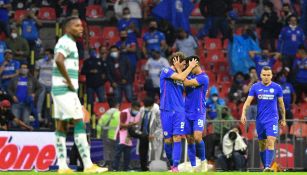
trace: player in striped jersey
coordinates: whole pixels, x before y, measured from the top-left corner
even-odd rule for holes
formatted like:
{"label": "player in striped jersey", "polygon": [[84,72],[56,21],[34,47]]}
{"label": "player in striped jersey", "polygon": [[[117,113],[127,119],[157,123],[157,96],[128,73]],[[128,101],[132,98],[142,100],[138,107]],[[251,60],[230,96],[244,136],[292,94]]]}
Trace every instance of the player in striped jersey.
{"label": "player in striped jersey", "polygon": [[54,117],[56,121],[56,148],[59,168],[58,173],[64,174],[73,173],[73,172],[68,166],[66,162],[66,131],[68,120],[74,120],[74,138],[84,165],[84,172],[91,173],[108,171],[108,169],[99,167],[93,164],[90,158],[90,150],[85,131],[85,126],[83,122],[83,115],[82,107],[77,94],[78,84],[78,78],[79,60],[78,51],[75,40],[83,35],[83,29],[81,21],[78,17],[70,17],[65,20],[64,25],[65,35],[59,39],[55,47],[55,57],[53,65],[52,80],[52,88],[51,92],[54,103]]}

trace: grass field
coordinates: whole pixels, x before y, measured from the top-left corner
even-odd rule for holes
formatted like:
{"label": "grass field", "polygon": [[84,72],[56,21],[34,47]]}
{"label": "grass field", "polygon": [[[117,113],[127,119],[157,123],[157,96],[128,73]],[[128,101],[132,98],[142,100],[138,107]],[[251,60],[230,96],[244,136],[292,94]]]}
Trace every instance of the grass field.
{"label": "grass field", "polygon": [[[175,173],[177,175],[192,175],[190,174],[197,175],[241,175],[270,175],[274,174],[283,175],[307,175],[307,172],[283,172],[273,173],[253,172],[208,172],[206,173]],[[106,173],[102,173],[100,174],[109,175],[174,175],[174,173],[169,172],[108,172]],[[53,175],[58,173],[52,172],[0,172],[0,175]],[[85,175],[87,174],[83,173],[79,172],[80,173],[75,173],[73,174]]]}

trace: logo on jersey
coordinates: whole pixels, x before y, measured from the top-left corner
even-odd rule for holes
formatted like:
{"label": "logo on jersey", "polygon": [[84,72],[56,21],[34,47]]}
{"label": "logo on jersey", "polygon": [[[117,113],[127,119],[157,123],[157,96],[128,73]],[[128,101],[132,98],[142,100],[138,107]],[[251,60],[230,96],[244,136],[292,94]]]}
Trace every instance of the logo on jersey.
{"label": "logo on jersey", "polygon": [[272,88],[270,88],[269,91],[270,93],[274,93],[274,89]]}
{"label": "logo on jersey", "polygon": [[258,97],[258,99],[263,100],[273,100],[274,99],[274,95],[264,94],[259,94]]}
{"label": "logo on jersey", "polygon": [[263,91],[263,89],[260,89],[259,92]]}
{"label": "logo on jersey", "polygon": [[168,134],[168,132],[166,131],[164,131],[164,136],[167,136]]}
{"label": "logo on jersey", "polygon": [[164,73],[168,73],[169,69],[168,71],[168,68],[166,68],[162,71],[164,71]]}

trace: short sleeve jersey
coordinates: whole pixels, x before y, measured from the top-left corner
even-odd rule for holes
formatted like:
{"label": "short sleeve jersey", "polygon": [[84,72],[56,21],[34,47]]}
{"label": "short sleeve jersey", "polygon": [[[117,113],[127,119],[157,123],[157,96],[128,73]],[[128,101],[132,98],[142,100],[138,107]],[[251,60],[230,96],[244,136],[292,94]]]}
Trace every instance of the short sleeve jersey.
{"label": "short sleeve jersey", "polygon": [[[76,43],[70,36],[66,35],[65,35],[60,38],[55,47],[55,55],[60,52],[65,58],[65,59],[64,63],[69,76],[75,89],[77,90],[78,88],[78,79],[79,61],[78,50],[76,44]],[[68,88],[67,84],[64,83],[65,79],[62,75],[57,67],[54,59],[53,65],[52,78],[52,92],[53,96],[62,95],[70,91]]]}
{"label": "short sleeve jersey", "polygon": [[258,111],[256,120],[258,121],[265,122],[274,120],[278,120],[278,108],[277,110],[278,104],[278,99],[279,97],[283,97],[283,94],[281,86],[274,82],[267,86],[263,85],[262,82],[258,82],[253,85],[250,90],[248,96],[252,96],[257,100],[258,106]]}

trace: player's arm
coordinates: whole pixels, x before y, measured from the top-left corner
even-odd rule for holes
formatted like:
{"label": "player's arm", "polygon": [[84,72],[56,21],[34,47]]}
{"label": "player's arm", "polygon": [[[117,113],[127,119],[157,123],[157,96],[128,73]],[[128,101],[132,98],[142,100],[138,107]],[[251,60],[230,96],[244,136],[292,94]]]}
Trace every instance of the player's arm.
{"label": "player's arm", "polygon": [[65,80],[65,84],[66,82],[70,90],[75,91],[75,90],[72,84],[70,77],[69,78],[68,73],[67,71],[64,63],[65,59],[64,55],[61,53],[57,52],[55,56],[55,62],[57,66],[57,67],[64,78]]}
{"label": "player's arm", "polygon": [[253,96],[248,96],[243,106],[241,118],[241,122],[244,126],[246,122],[246,116],[247,110],[250,106],[250,105],[254,98]]}
{"label": "player's arm", "polygon": [[255,59],[253,58],[257,55],[255,54],[259,54],[259,52],[255,51],[249,51],[249,54],[252,59]]}
{"label": "player's arm", "polygon": [[190,79],[192,80],[185,79],[183,83],[184,83],[184,86],[195,86],[196,87],[200,85],[196,79]]}
{"label": "player's arm", "polygon": [[279,105],[280,113],[282,117],[281,121],[281,125],[284,126],[286,125],[286,112],[284,104],[283,97],[278,97],[278,101]]}
{"label": "player's arm", "polygon": [[[174,80],[184,81],[188,75],[197,64],[198,62],[194,59],[191,61],[189,61],[189,65],[187,69],[184,71],[180,73],[173,73],[170,78]],[[173,58],[176,59],[178,58]],[[179,58],[178,59],[179,61]]]}

